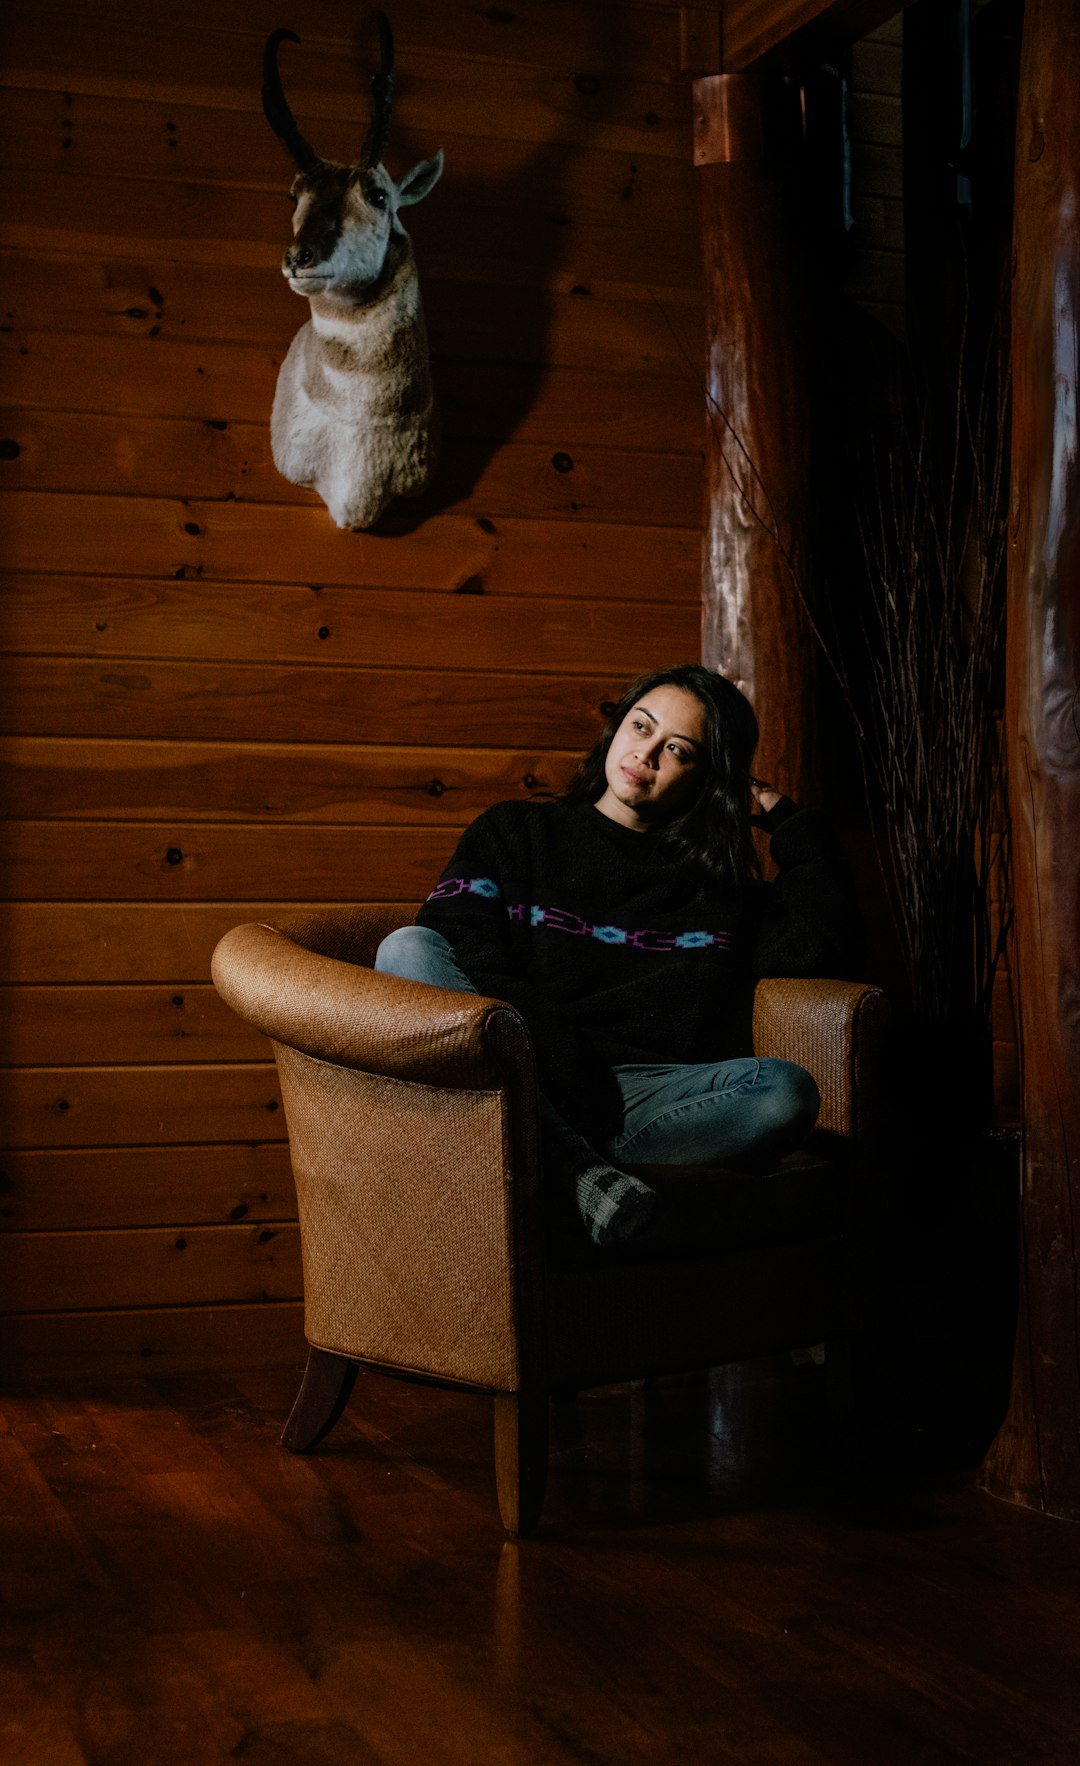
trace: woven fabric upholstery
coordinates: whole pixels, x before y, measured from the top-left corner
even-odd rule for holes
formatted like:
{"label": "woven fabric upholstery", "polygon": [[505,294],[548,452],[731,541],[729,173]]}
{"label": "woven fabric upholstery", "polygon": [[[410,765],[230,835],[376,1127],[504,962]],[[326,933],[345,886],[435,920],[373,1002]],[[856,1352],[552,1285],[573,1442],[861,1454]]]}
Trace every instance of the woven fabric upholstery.
{"label": "woven fabric upholstery", "polygon": [[868,1082],[870,1071],[880,1059],[885,1022],[885,1001],[879,990],[866,984],[829,980],[771,979],[758,982],[754,998],[753,1035],[755,1053],[762,1057],[783,1058],[804,1067],[814,1076],[822,1096],[817,1132],[855,1142],[869,1141],[878,1126],[881,1089]]}
{"label": "woven fabric upholstery", "polygon": [[517,1389],[520,1378],[516,1324],[510,1154],[506,1091],[450,1089],[342,1069],[278,1044],[276,1051],[290,1138],[301,1225],[304,1272],[306,1333],[311,1344],[339,1353],[505,1390]]}
{"label": "woven fabric upholstery", "polygon": [[221,940],[214,953],[212,972],[217,989],[235,1010],[274,1041],[346,1067],[425,1082],[484,1087],[498,1085],[505,1077],[494,1049],[511,1046],[505,1034],[495,1042],[484,1034],[486,1022],[497,1016],[511,1016],[520,1027],[520,1059],[526,1072],[530,1059],[527,1032],[508,1006],[470,993],[450,993],[376,973],[347,960],[320,954],[296,943],[283,928],[254,923],[235,928]]}

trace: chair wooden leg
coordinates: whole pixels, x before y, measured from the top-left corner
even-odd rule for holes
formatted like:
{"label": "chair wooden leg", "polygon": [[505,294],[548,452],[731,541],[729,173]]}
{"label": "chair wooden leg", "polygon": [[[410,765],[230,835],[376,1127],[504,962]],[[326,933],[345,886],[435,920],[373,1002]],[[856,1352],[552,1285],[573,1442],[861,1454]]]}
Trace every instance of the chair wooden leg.
{"label": "chair wooden leg", "polygon": [[496,1480],[500,1512],[507,1532],[513,1536],[526,1536],[534,1532],[538,1523],[545,1492],[548,1458],[548,1396],[545,1391],[513,1394],[496,1394],[494,1402]]}
{"label": "chair wooden leg", "polygon": [[310,1451],[332,1430],[345,1408],[356,1378],[358,1363],[340,1355],[311,1346],[302,1383],[281,1438],[281,1444],[291,1452],[299,1454]]}

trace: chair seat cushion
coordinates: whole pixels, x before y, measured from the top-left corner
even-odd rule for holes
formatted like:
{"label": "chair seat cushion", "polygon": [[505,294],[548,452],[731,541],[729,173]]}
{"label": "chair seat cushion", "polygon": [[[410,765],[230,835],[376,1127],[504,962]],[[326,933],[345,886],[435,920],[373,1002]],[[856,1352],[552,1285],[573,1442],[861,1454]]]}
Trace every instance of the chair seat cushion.
{"label": "chair seat cushion", "polygon": [[627,1168],[656,1188],[659,1204],[652,1224],[626,1246],[596,1247],[563,1197],[551,1197],[549,1253],[553,1267],[597,1267],[677,1260],[693,1260],[754,1246],[792,1243],[824,1235],[840,1226],[847,1190],[844,1174],[834,1162],[804,1150],[788,1156],[763,1173],[704,1166],[631,1166]]}

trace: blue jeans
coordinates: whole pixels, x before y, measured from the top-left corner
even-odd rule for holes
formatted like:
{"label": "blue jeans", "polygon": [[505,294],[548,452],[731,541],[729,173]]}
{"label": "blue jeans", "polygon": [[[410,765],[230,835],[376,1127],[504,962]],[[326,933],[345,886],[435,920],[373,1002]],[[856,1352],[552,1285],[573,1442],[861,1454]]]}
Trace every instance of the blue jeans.
{"label": "blue jeans", "polygon": [[[617,1164],[724,1164],[775,1160],[799,1146],[815,1123],[821,1099],[813,1076],[792,1062],[750,1056],[717,1063],[689,1064],[616,1064],[613,1071],[623,1097],[624,1117],[621,1132],[600,1144],[605,1155]],[[460,968],[446,939],[429,928],[411,926],[392,932],[380,945],[374,965],[379,972],[456,991],[477,992]],[[550,1105],[545,1105],[544,1120],[568,1133]]]}

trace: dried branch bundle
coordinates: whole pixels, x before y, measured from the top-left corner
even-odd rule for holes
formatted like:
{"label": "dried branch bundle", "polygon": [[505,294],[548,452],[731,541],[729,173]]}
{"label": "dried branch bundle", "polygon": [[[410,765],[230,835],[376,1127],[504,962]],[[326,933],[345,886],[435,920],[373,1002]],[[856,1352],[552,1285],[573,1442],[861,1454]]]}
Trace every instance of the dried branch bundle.
{"label": "dried branch bundle", "polygon": [[841,655],[838,672],[846,698],[861,714],[860,748],[885,881],[917,1015],[930,1022],[989,1017],[994,976],[1007,936],[1008,819],[1005,809],[1001,728],[1005,625],[1007,376],[994,372],[981,377],[974,409],[960,384],[942,448],[925,409],[875,476],[875,489],[859,520],[868,580],[857,663]]}

